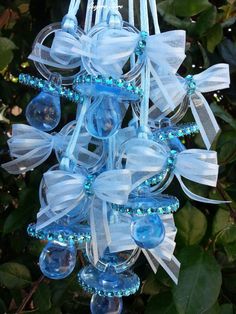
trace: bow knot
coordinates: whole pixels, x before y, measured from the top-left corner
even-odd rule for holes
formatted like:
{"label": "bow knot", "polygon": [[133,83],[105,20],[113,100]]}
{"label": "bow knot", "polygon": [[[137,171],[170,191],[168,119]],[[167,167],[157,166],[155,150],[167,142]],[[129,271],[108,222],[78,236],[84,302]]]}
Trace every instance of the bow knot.
{"label": "bow knot", "polygon": [[193,95],[191,94],[195,93],[196,89],[196,82],[193,75],[188,75],[185,79],[187,87],[187,91],[189,95]]}
{"label": "bow knot", "polygon": [[190,198],[202,202],[217,204],[222,203],[221,201],[208,199],[197,195],[193,193],[186,187],[181,178],[182,177],[197,183],[216,187],[219,169],[217,162],[217,154],[215,151],[211,151],[198,149],[191,149],[182,151],[178,153],[174,150],[170,151],[166,149],[163,145],[158,144],[150,140],[140,139],[134,139],[129,141],[126,145],[128,148],[126,154],[126,168],[132,171],[144,172],[148,179],[168,168],[170,170],[174,173],[180,183],[183,190]]}
{"label": "bow knot", "polygon": [[21,124],[13,125],[12,133],[12,137],[8,140],[8,144],[10,151],[10,155],[16,159],[6,163],[2,165],[5,170],[12,174],[20,174],[29,171],[43,163],[47,159],[51,153],[54,147],[62,147],[63,143],[59,138],[59,134],[51,135],[39,130],[33,127],[26,125]]}
{"label": "bow knot", "polygon": [[[21,174],[31,170],[40,165],[47,159],[48,159],[53,150],[59,151],[65,149],[67,145],[70,136],[66,134],[64,128],[58,133],[49,134],[35,128],[31,126],[22,124],[14,124],[12,130],[12,137],[8,140],[8,144],[10,151],[10,155],[16,159],[1,165],[5,170],[12,174]],[[87,155],[92,155],[85,146],[90,142],[90,137],[87,133],[80,135],[79,142],[81,146],[80,150]]]}
{"label": "bow knot", "polygon": [[47,189],[46,196],[48,205],[46,208],[42,208],[38,214],[37,229],[41,229],[47,226],[65,216],[71,211],[77,207],[82,200],[87,199],[93,196],[103,201],[118,204],[123,204],[127,203],[129,195],[133,189],[132,178],[132,173],[128,170],[114,170],[106,171],[97,176],[88,176],[81,172],[79,173],[71,173],[60,170],[50,171],[44,174],[44,179]]}

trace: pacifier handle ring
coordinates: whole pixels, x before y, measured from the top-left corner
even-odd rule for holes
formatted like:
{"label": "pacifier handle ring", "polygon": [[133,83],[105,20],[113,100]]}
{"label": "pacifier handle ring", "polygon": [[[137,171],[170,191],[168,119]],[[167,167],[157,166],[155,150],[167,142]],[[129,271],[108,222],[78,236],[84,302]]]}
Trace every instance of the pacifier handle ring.
{"label": "pacifier handle ring", "polygon": [[[33,50],[37,43],[38,43],[42,45],[47,38],[51,35],[57,31],[62,29],[61,26],[61,22],[58,22],[50,24],[42,29],[36,37],[33,44]],[[36,68],[43,77],[48,80],[53,72],[55,72],[55,69],[54,71],[50,71],[47,67],[47,66],[42,63],[35,61],[33,61],[35,65]],[[78,74],[80,70],[78,72],[70,76],[67,76],[61,75],[62,79],[62,85],[70,85],[72,84],[74,79]],[[84,31],[79,27],[78,26],[76,34],[78,38],[82,35],[84,35]]]}
{"label": "pacifier handle ring", "polygon": [[186,114],[188,110],[189,106],[189,99],[188,95],[186,95],[179,107],[177,111],[174,115],[169,118],[171,122],[171,124],[176,124],[182,120],[182,119]]}

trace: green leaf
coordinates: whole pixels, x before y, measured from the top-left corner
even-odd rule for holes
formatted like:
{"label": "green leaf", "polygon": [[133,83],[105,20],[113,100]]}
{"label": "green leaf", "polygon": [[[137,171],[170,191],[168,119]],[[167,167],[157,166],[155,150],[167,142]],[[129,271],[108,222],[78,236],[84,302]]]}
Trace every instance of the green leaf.
{"label": "green leaf", "polygon": [[230,212],[222,208],[219,208],[216,214],[215,214],[212,226],[212,235],[215,235],[227,227],[228,225],[233,223],[233,219],[230,216]]}
{"label": "green leaf", "polygon": [[224,60],[232,66],[236,67],[236,61],[235,57],[236,53],[236,43],[232,41],[229,39],[224,39],[224,40],[219,46],[219,50]]}
{"label": "green leaf", "polygon": [[157,7],[160,14],[167,23],[178,28],[183,29],[190,30],[193,26],[190,20],[188,19],[181,19],[177,17],[176,17],[173,6],[173,0],[167,0],[160,2]]}
{"label": "green leaf", "polygon": [[2,314],[6,313],[7,309],[5,304],[3,300],[0,298],[0,314]]}
{"label": "green leaf", "polygon": [[[178,257],[181,263],[179,281],[178,285],[173,287],[173,297],[178,313],[195,314],[203,313],[212,307],[216,302],[220,291],[222,280],[220,268],[214,257],[210,255],[198,246],[194,246],[192,247],[184,248],[180,253]],[[207,288],[207,294],[206,291],[206,286]]]}
{"label": "green leaf", "polygon": [[215,243],[218,245],[223,246],[226,253],[230,262],[232,262],[236,260],[236,225],[229,225],[229,226],[222,230],[217,236],[215,240]]}
{"label": "green leaf", "polygon": [[34,295],[34,302],[39,311],[43,313],[47,311],[51,308],[52,304],[51,303],[51,291],[49,287],[46,283],[41,283],[38,288],[35,294]]}
{"label": "green leaf", "polygon": [[221,304],[220,310],[220,314],[234,314],[233,304],[223,304],[222,306]]}
{"label": "green leaf", "polygon": [[164,314],[178,314],[178,312],[173,301],[173,298],[170,292],[167,292],[151,297],[148,303],[147,307],[145,311],[145,314],[155,314],[159,313]]}
{"label": "green leaf", "polygon": [[216,22],[217,12],[217,11],[216,7],[212,5],[212,6],[208,8],[208,9],[201,13],[199,17],[196,22],[195,26],[196,32],[199,36],[203,36],[211,27],[213,27]]}
{"label": "green leaf", "polygon": [[216,116],[220,118],[228,124],[232,126],[235,130],[236,128],[236,120],[226,111],[221,106],[216,103],[212,103],[211,106],[211,108],[213,112],[215,115]]}
{"label": "green leaf", "polygon": [[228,164],[236,160],[236,144],[235,131],[224,131],[220,136],[217,145],[218,157],[220,166],[221,165]]}
{"label": "green leaf", "polygon": [[0,282],[9,289],[18,288],[20,288],[29,285],[31,282],[31,276],[29,270],[23,265],[16,263],[7,263],[0,265]]}
{"label": "green leaf", "polygon": [[219,24],[215,24],[207,33],[207,48],[209,52],[213,53],[217,45],[222,41],[223,35],[223,30],[221,25]]}
{"label": "green leaf", "polygon": [[1,71],[8,66],[8,64],[12,61],[13,57],[13,53],[12,50],[16,48],[15,44],[10,40],[9,39],[4,37],[0,37],[0,71]]}
{"label": "green leaf", "polygon": [[174,0],[173,3],[173,7],[177,16],[184,17],[190,17],[196,15],[209,8],[211,5],[208,0]]}
{"label": "green leaf", "polygon": [[27,188],[22,191],[20,195],[20,199],[18,208],[12,211],[6,219],[5,222],[3,232],[6,234],[13,232],[19,229],[23,226],[27,225],[30,219],[33,209],[37,208],[38,201],[37,194],[36,190],[32,188]]}
{"label": "green leaf", "polygon": [[143,286],[142,289],[142,293],[151,295],[155,295],[159,293],[160,291],[160,285],[158,281],[157,280],[156,274],[152,273],[151,273],[145,281]]}
{"label": "green leaf", "polygon": [[211,308],[206,311],[203,312],[203,314],[220,314],[220,307],[218,302],[216,302]]}
{"label": "green leaf", "polygon": [[175,216],[176,227],[177,227],[178,232],[178,236],[182,243],[187,246],[197,244],[201,241],[204,236],[206,232],[207,226],[207,221],[205,215],[200,211],[196,208],[191,205],[191,203],[187,202],[186,206],[179,211],[178,212]]}

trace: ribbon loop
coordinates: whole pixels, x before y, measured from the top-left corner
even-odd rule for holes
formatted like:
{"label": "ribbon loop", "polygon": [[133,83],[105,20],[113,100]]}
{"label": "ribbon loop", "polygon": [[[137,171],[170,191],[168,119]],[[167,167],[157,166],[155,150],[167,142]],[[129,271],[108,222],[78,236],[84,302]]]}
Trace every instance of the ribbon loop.
{"label": "ribbon loop", "polygon": [[[49,171],[44,174],[44,178],[46,187],[46,194],[48,205],[46,208],[42,208],[38,214],[37,228],[39,230],[63,217],[78,206],[80,202],[90,197],[94,195],[99,199],[106,202],[111,202],[119,205],[127,203],[129,195],[133,188],[132,181],[131,172],[127,170],[115,170],[107,171],[99,175],[95,180],[91,180],[91,176],[87,177],[84,173],[72,173],[61,170],[56,170],[54,171]],[[85,217],[84,213],[81,217]]]}
{"label": "ribbon loop", "polygon": [[221,204],[226,203],[225,201],[215,200],[209,199],[195,194],[188,189],[180,177],[182,176],[194,182],[215,187],[217,182],[219,167],[217,163],[217,153],[213,151],[210,151],[198,149],[191,149],[182,152],[178,154],[175,167],[174,172],[185,194],[190,198],[197,201],[206,203],[215,204]]}
{"label": "ribbon loop", "polygon": [[[27,125],[19,124],[14,124],[12,131],[12,138],[8,140],[9,147],[11,156],[17,158],[2,165],[5,170],[12,174],[19,174],[24,173],[33,169],[43,163],[50,155],[54,147],[54,143],[60,143],[60,141],[54,141],[54,136],[46,133],[35,128]],[[57,134],[56,137],[61,135]]]}
{"label": "ribbon loop", "polygon": [[193,76],[193,78],[196,83],[196,90],[202,93],[205,93],[224,89],[229,88],[230,82],[229,64],[220,63],[213,66],[212,66],[206,70],[199,74]]}

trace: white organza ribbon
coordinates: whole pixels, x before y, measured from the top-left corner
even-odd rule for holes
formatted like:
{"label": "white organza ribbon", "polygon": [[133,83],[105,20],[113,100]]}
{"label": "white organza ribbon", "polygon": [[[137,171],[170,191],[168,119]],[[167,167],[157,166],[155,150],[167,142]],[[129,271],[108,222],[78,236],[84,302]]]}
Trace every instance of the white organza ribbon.
{"label": "white organza ribbon", "polygon": [[27,125],[21,124],[14,124],[12,131],[12,137],[8,141],[11,156],[16,158],[16,159],[1,165],[5,170],[12,174],[19,174],[24,173],[33,169],[41,164],[49,157],[51,153],[54,148],[59,148],[63,146],[63,142],[60,133],[53,135],[48,134],[33,127]]}
{"label": "white organza ribbon", "polygon": [[224,201],[208,199],[195,194],[189,190],[183,182],[181,177],[184,177],[192,181],[197,183],[214,187],[217,185],[219,167],[217,163],[217,154],[215,151],[211,151],[198,149],[190,149],[181,152],[177,155],[175,167],[174,172],[183,190],[188,197],[192,199],[197,201],[202,202],[213,204],[218,204],[225,203]]}
{"label": "white organza ribbon", "polygon": [[[46,194],[48,205],[40,210],[37,216],[37,229],[41,229],[54,222],[66,215],[78,205],[82,199],[88,196],[85,190],[85,185],[87,177],[81,173],[71,173],[60,170],[50,171],[44,174],[44,180],[47,188]],[[117,204],[123,204],[127,203],[129,195],[133,188],[131,173],[129,170],[112,170],[101,173],[91,184],[91,192],[100,200]]]}
{"label": "white organza ribbon", "polygon": [[98,199],[95,198],[93,203],[90,209],[90,227],[92,240],[91,242],[93,254],[93,263],[96,265],[99,260],[98,259],[103,257],[105,251],[109,245],[110,241],[111,241],[110,237],[108,219],[108,212],[107,203]]}
{"label": "white organza ribbon", "polygon": [[[174,221],[173,215],[164,215],[159,218],[161,218],[165,228],[165,236],[164,240],[160,245],[153,249],[141,249],[147,259],[153,271],[156,273],[159,265],[161,265],[167,273],[177,285],[178,279],[180,264],[174,256],[175,242],[175,237],[177,232]],[[127,220],[120,222],[116,224],[111,224],[109,229],[110,233],[110,241],[109,248],[112,253],[121,252],[127,250],[134,250],[137,246],[131,236],[129,232],[126,231],[130,229],[130,218],[127,217]]]}
{"label": "white organza ribbon", "polygon": [[168,74],[164,73],[159,75],[159,79],[161,83],[166,89],[160,88],[160,84],[158,84],[154,78],[151,78],[150,98],[154,105],[150,108],[149,113],[149,117],[151,121],[160,120],[160,116],[163,112],[167,115],[176,107],[182,102],[185,95],[186,95],[186,91],[184,87],[178,79],[175,74]]}
{"label": "white organza ribbon", "polygon": [[[70,135],[65,135],[63,128],[60,133],[54,134],[49,134],[39,130],[31,126],[22,124],[15,124],[12,128],[12,137],[8,140],[8,144],[10,152],[10,155],[16,159],[1,165],[5,170],[12,174],[21,174],[32,170],[36,167],[42,164],[51,154],[53,149],[62,151],[66,149],[67,146],[70,139]],[[91,139],[91,135],[84,133],[80,135],[78,142],[79,148],[78,148],[80,155],[86,156],[86,158],[100,158],[96,154],[89,151],[87,147]],[[81,164],[83,163],[81,160]]]}
{"label": "white organza ribbon", "polygon": [[211,67],[205,71],[199,74],[193,76],[193,81],[196,85],[196,88],[195,92],[189,95],[190,106],[194,117],[200,129],[201,134],[204,142],[208,150],[210,148],[214,140],[220,129],[213,113],[207,101],[201,93],[205,93],[224,89],[229,87],[230,83],[229,64],[218,64]]}
{"label": "white organza ribbon", "polygon": [[76,37],[72,34],[59,30],[55,33],[57,40],[57,52],[61,53],[61,55],[65,54],[68,56],[68,60],[63,63],[58,61],[54,58],[52,58],[52,52],[50,48],[37,42],[28,58],[31,60],[50,66],[60,69],[73,69],[81,66],[81,56],[91,57],[95,57],[94,54],[90,54],[87,50],[84,49],[85,42],[87,45],[90,40],[86,35],[82,35],[79,39],[76,35]]}
{"label": "white organza ribbon", "polygon": [[[173,171],[175,175],[180,183],[183,190],[190,198],[200,202],[215,204],[226,203],[223,201],[213,200],[199,196],[190,191],[183,182],[181,177],[184,177],[194,182],[201,184],[216,187],[217,182],[219,167],[217,163],[217,154],[215,151],[211,151],[198,149],[190,149],[181,152],[176,155],[176,159],[173,166]],[[144,172],[146,177],[151,177],[160,172],[167,166],[167,161],[170,156],[170,151],[162,149],[162,145],[156,143],[150,140],[142,139],[133,139],[126,143],[126,169],[130,170],[137,173]],[[124,155],[120,157],[124,160]]]}

